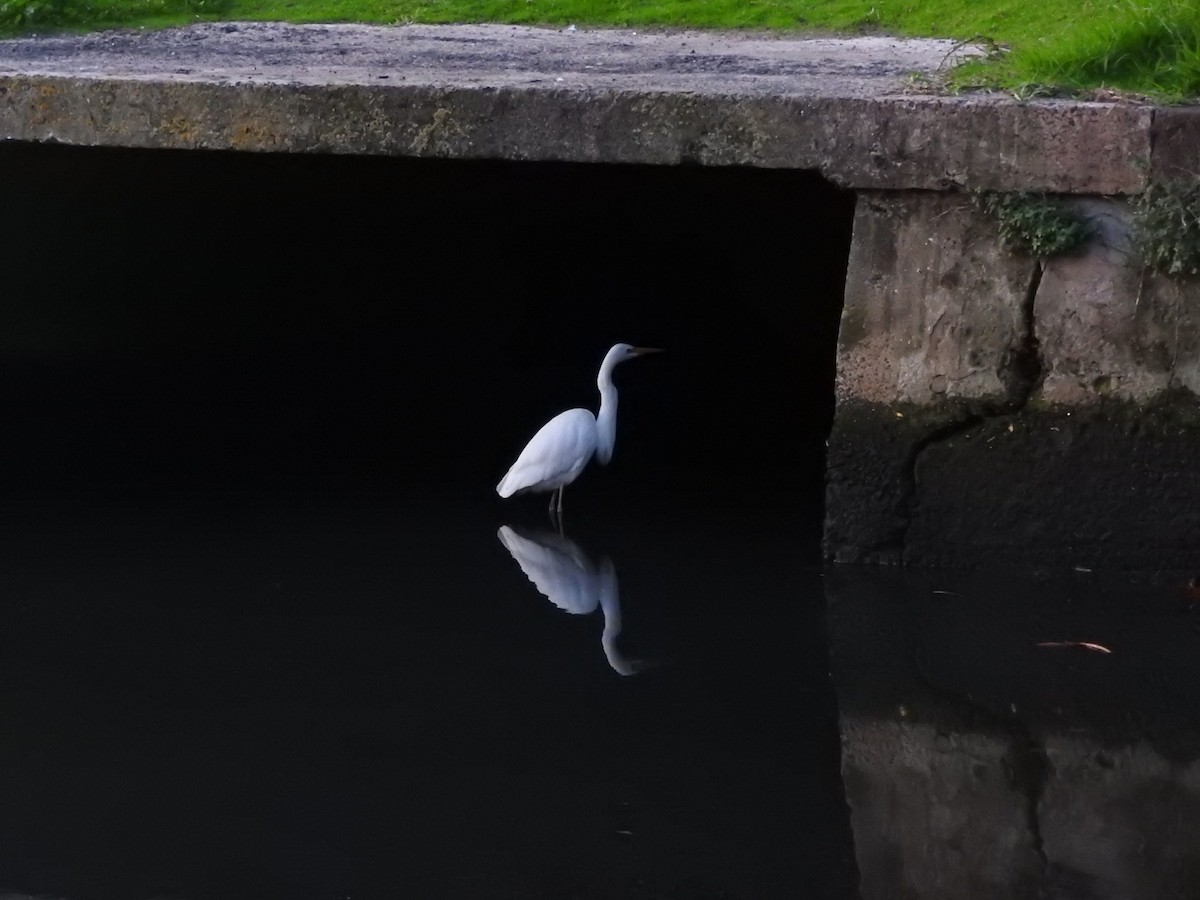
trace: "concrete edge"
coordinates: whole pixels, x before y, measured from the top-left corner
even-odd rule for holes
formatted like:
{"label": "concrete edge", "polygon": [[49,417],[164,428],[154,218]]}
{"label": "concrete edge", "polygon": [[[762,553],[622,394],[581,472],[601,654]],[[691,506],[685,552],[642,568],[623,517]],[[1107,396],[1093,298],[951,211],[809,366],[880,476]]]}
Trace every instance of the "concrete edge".
{"label": "concrete edge", "polygon": [[1158,166],[1180,165],[1197,120],[1187,119],[1185,131],[1172,130],[1175,117],[1145,106],[1054,101],[1019,103],[991,98],[913,96],[873,98],[773,97],[602,89],[461,88],[432,85],[315,85],[40,75],[0,75],[0,139],[94,146],[606,163],[733,165],[814,170],[847,189],[934,190],[976,189],[1117,195],[1141,192],[1152,170],[1152,146],[1158,135]]}

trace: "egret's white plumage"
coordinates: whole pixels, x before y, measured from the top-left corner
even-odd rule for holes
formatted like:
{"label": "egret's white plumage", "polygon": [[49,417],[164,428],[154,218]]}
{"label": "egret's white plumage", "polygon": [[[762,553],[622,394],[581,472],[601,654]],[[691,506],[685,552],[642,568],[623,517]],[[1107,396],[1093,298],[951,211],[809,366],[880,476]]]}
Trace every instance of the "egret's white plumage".
{"label": "egret's white plumage", "polygon": [[611,667],[621,675],[633,675],[648,667],[649,663],[629,659],[622,654],[616,641],[623,630],[617,577],[614,565],[608,557],[603,557],[598,567],[575,542],[561,534],[546,532],[525,532],[510,526],[502,526],[498,532],[499,539],[538,591],[561,610],[576,615],[587,615],[600,608],[604,617],[604,627],[601,639],[602,647]]}
{"label": "egret's white plumage", "polygon": [[622,362],[640,355],[659,351],[655,348],[643,348],[619,342],[608,351],[600,368],[597,383],[601,398],[599,413],[595,415],[583,408],[570,409],[554,417],[539,430],[524,448],[511,468],[497,486],[497,492],[504,499],[523,492],[556,492],[551,498],[551,509],[562,509],[562,488],[577,478],[594,455],[601,464],[608,464],[615,446],[617,391],[612,379],[613,369]]}
{"label": "egret's white plumage", "polygon": [[562,535],[546,531],[529,531],[506,525],[499,528],[497,536],[538,591],[560,609],[574,615],[591,614],[599,605],[600,589],[597,568],[576,542]]}

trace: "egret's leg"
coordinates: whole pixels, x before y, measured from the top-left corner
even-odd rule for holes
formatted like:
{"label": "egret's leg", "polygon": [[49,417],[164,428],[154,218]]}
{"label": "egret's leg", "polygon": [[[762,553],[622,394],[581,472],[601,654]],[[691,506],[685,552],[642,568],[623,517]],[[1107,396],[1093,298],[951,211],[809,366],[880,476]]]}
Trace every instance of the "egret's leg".
{"label": "egret's leg", "polygon": [[554,520],[560,536],[563,536],[564,527],[563,512],[563,496],[565,489],[565,484],[558,489],[558,494],[556,512]]}
{"label": "egret's leg", "polygon": [[562,488],[560,487],[551,492],[549,503],[549,512],[552,518],[554,516],[556,507],[556,498],[560,497]]}

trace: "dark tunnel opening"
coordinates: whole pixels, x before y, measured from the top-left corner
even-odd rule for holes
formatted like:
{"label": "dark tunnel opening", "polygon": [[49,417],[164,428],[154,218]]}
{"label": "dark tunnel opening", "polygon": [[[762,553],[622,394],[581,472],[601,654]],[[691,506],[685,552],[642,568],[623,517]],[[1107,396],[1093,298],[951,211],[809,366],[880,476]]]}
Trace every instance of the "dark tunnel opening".
{"label": "dark tunnel opening", "polygon": [[668,354],[620,369],[621,409],[613,473],[585,473],[574,491],[656,495],[662,502],[805,508],[819,532],[824,443],[833,412],[834,358],[854,199],[811,172],[120,150],[12,143],[0,146],[7,257],[0,411],[10,428],[1,453],[7,487],[72,492],[195,490],[226,488],[437,490],[495,501],[493,487],[534,429],[561,408],[596,405],[595,372],[607,346],[621,340],[667,348]]}
{"label": "dark tunnel opening", "polygon": [[[139,151],[1,144],[5,327],[0,330],[0,533],[9,606],[0,678],[9,687],[0,886],[23,894],[98,898],[139,896],[754,897],[851,895],[855,871],[825,639],[819,551],[825,440],[833,413],[834,356],[855,199],[810,172]],[[498,500],[494,486],[533,431],[565,406],[596,406],[596,367],[615,340],[663,347],[669,352],[621,366],[617,450],[609,468],[590,467],[567,494],[567,536],[610,582],[592,612],[568,615],[497,536],[510,526],[545,539],[545,499]],[[615,671],[614,660],[648,661],[635,677]]]}

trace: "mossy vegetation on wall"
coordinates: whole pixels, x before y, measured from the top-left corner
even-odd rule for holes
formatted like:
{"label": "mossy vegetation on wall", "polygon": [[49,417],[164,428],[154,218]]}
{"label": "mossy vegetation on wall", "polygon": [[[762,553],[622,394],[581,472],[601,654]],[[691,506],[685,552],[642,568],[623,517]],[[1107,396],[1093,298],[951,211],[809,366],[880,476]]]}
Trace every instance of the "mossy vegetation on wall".
{"label": "mossy vegetation on wall", "polygon": [[[1144,269],[1172,276],[1200,276],[1200,176],[1153,183],[1129,203],[1132,213],[1130,239],[1131,261]],[[976,192],[973,196],[977,206],[994,219],[1001,242],[1012,251],[1043,259],[1070,252],[1083,244],[1094,233],[1090,224],[1066,203],[1042,194],[987,192]]]}
{"label": "mossy vegetation on wall", "polygon": [[979,192],[974,195],[976,204],[996,221],[1001,242],[1011,250],[1044,259],[1068,252],[1078,247],[1090,236],[1092,229],[1086,221],[1064,204],[1042,194],[987,192]]}
{"label": "mossy vegetation on wall", "polygon": [[1147,269],[1175,276],[1200,276],[1200,176],[1151,184],[1148,189],[1132,201],[1133,219],[1133,251],[1135,259]]}

